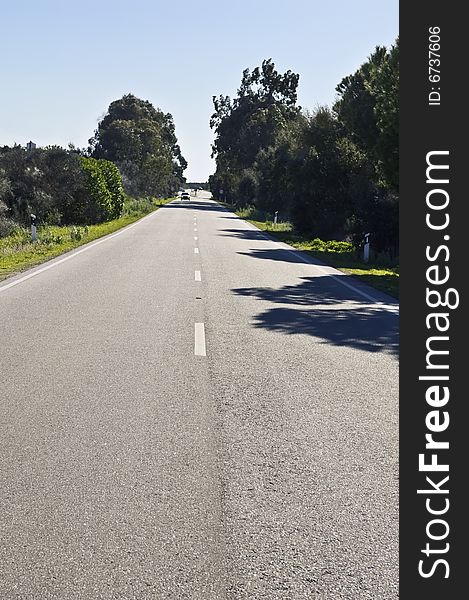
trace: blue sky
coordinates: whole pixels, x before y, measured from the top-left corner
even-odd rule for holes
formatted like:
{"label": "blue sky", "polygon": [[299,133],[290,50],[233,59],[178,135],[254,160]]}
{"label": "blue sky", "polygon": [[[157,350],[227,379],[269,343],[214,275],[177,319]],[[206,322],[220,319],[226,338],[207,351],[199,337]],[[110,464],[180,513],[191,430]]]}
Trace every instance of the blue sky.
{"label": "blue sky", "polygon": [[280,71],[291,70],[300,74],[299,105],[309,109],[335,101],[335,87],[343,77],[355,71],[378,45],[391,46],[398,34],[398,0],[336,0],[332,2],[305,0],[172,1],[148,0],[0,0],[0,53],[2,64],[0,104],[0,145],[17,143],[24,144],[31,139],[40,145],[73,143],[84,148],[110,102],[129,92],[174,115],[178,140],[189,165],[185,174],[189,181],[204,181],[214,170],[210,147],[213,136],[208,124],[212,109],[212,96],[221,94],[235,95],[244,69],[260,65],[263,59],[271,57]]}

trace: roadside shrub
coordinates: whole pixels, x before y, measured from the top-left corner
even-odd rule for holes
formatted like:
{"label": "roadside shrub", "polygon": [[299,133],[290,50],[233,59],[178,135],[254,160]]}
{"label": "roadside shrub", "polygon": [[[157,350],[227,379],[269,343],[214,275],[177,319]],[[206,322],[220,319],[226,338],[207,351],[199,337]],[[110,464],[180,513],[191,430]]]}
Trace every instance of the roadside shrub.
{"label": "roadside shrub", "polygon": [[113,214],[112,205],[112,196],[107,186],[105,177],[97,159],[84,157],[80,157],[82,167],[85,177],[85,188],[82,193],[86,193],[87,197],[85,207],[84,222],[93,223],[97,223],[112,219]]}
{"label": "roadside shrub", "polygon": [[83,227],[75,226],[70,229],[70,236],[71,240],[75,241],[79,241],[85,237],[88,233],[88,227]]}
{"label": "roadside shrub", "polygon": [[12,235],[18,226],[13,220],[6,217],[7,216],[0,215],[0,238],[6,237]]}
{"label": "roadside shrub", "polygon": [[353,246],[350,242],[342,241],[333,241],[335,240],[324,241],[319,238],[314,238],[309,245],[309,249],[324,252],[333,252],[337,253],[352,252],[353,250]]}
{"label": "roadside shrub", "polygon": [[123,214],[126,215],[133,216],[146,214],[152,210],[156,208],[155,200],[149,197],[145,198],[135,198],[127,197],[124,204],[123,210]]}
{"label": "roadside shrub", "polygon": [[45,245],[50,245],[61,244],[64,240],[63,236],[59,234],[58,235],[48,230],[46,230],[40,234],[38,240],[41,243]]}
{"label": "roadside shrub", "polygon": [[111,196],[111,218],[118,218],[122,213],[124,205],[125,196],[123,188],[122,179],[119,170],[115,164],[107,160],[99,160],[98,165],[101,170],[103,176],[108,190]]}

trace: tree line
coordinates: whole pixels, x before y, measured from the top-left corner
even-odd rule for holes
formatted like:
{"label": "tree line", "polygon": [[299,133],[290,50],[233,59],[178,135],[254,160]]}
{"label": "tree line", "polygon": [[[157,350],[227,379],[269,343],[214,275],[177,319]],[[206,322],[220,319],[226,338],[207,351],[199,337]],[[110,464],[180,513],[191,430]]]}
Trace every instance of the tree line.
{"label": "tree line", "polygon": [[395,257],[398,251],[398,111],[399,43],[398,39],[391,48],[378,47],[356,72],[343,79],[336,87],[337,96],[333,107],[322,106],[310,112],[297,105],[297,91],[299,75],[290,71],[280,74],[271,59],[264,60],[261,66],[243,73],[240,86],[234,99],[222,95],[213,98],[214,110],[210,124],[216,135],[211,152],[216,161],[216,171],[210,178],[210,188],[215,197],[223,199],[239,207],[250,205],[271,215],[277,211],[284,220],[290,220],[299,232],[324,239],[349,239],[359,246],[365,233],[370,233],[375,251],[387,251]]}
{"label": "tree line", "polygon": [[137,197],[162,197],[170,195],[179,189],[184,180],[183,172],[187,165],[178,145],[172,115],[157,109],[149,102],[128,94],[111,103],[106,114],[101,120],[86,149],[78,149],[72,145],[67,149],[56,146],[32,149],[26,149],[18,145],[0,148],[0,237],[8,235],[19,225],[28,225],[31,212],[44,224],[89,224],[102,222],[119,217],[122,213],[126,195]]}

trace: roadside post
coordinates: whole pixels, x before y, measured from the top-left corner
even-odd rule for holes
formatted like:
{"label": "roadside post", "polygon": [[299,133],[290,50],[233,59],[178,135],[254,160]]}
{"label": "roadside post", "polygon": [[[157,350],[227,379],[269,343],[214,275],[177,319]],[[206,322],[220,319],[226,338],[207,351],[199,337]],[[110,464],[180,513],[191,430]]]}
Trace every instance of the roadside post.
{"label": "roadside post", "polygon": [[275,227],[276,226],[278,221],[278,211],[275,211],[274,215],[274,219],[273,223]]}
{"label": "roadside post", "polygon": [[370,236],[370,233],[366,233],[365,235],[364,233],[364,241],[363,258],[364,262],[368,263],[369,262],[370,250],[370,244],[369,240]]}
{"label": "roadside post", "polygon": [[35,215],[31,213],[30,218],[31,216],[31,235],[32,241],[36,241],[37,237],[36,232],[36,223],[37,219],[36,215]]}

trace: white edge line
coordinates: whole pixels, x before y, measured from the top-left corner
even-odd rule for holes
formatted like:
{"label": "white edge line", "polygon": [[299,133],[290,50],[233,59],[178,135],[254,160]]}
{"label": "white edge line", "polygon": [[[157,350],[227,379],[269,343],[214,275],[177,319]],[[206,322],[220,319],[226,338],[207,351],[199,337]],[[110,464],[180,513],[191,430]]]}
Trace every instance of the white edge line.
{"label": "white edge line", "polygon": [[[266,235],[259,229],[253,225],[245,221],[247,225],[256,231],[258,231],[263,238],[271,242],[277,243],[285,251],[293,254],[303,262],[311,265],[315,267],[341,284],[363,297],[372,302],[381,305],[385,304],[379,300],[356,287],[342,280],[348,276],[346,274],[340,275],[334,275],[323,266],[313,262],[303,255],[300,250],[294,249],[284,243],[269,237]],[[396,304],[394,308],[398,308],[398,304]],[[390,306],[394,307],[394,305],[386,305]],[[240,220],[244,220],[238,217]]]}
{"label": "white edge line", "polygon": [[121,229],[114,233],[106,235],[94,242],[90,243],[66,256],[32,272],[16,280],[3,285],[0,284],[0,293],[29,279],[57,266],[93,248],[98,245],[122,234],[156,214],[159,210],[156,210],[141,219]]}
{"label": "white edge line", "polygon": [[206,356],[206,352],[205,333],[204,323],[195,323],[195,330],[194,351],[195,356]]}

